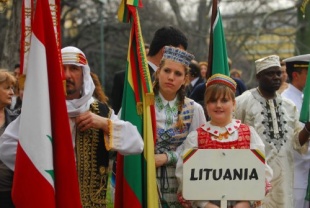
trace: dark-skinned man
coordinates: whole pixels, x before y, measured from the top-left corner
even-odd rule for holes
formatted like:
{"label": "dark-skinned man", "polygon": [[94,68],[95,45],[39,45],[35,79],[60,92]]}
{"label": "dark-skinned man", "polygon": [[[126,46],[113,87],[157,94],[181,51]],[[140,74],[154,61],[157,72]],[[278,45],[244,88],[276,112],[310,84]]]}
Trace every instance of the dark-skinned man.
{"label": "dark-skinned man", "polygon": [[253,126],[265,144],[266,161],[273,171],[273,177],[271,181],[272,189],[266,196],[262,202],[264,207],[269,207],[286,208],[293,207],[293,174],[294,166],[293,149],[301,153],[306,153],[308,147],[308,143],[310,132],[310,124],[308,121],[303,128],[300,123],[298,111],[295,105],[289,100],[280,96],[276,92],[279,88],[281,84],[281,78],[280,61],[278,55],[271,55],[255,61],[256,71],[256,77],[258,81],[258,87],[245,92],[236,99],[236,110],[235,117],[248,125]]}

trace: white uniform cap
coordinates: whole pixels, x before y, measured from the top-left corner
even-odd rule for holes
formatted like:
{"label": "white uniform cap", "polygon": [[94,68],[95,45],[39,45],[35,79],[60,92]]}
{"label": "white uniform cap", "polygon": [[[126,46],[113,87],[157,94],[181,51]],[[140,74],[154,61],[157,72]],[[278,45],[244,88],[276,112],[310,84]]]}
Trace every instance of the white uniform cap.
{"label": "white uniform cap", "polygon": [[308,69],[309,64],[310,60],[310,54],[303,54],[305,55],[300,55],[288,58],[283,60],[286,63],[287,71],[291,71],[289,72],[295,71],[299,69],[304,68]]}
{"label": "white uniform cap", "polygon": [[293,62],[297,61],[298,63],[298,61],[303,62],[310,62],[310,54],[303,54],[305,55],[300,55],[288,58],[283,60],[283,61],[287,63],[288,62]]}

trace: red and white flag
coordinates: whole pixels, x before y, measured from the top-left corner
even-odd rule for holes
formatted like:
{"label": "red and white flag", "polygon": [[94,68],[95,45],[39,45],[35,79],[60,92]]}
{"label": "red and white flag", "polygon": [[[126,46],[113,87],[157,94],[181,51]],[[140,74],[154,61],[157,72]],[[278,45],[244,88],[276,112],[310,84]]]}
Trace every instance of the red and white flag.
{"label": "red and white flag", "polygon": [[75,162],[73,145],[70,130],[61,75],[61,63],[59,46],[56,41],[53,22],[50,7],[48,0],[41,0],[37,2],[32,28],[31,42],[28,59],[26,78],[19,132],[19,141],[17,149],[12,193],[13,201],[16,207],[28,208],[77,208],[82,207],[80,198],[77,173]]}

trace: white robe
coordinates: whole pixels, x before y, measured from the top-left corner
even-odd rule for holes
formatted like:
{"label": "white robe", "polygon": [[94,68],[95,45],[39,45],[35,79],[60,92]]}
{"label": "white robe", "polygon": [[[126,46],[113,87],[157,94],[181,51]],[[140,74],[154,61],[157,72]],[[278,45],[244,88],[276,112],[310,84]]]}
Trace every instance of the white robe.
{"label": "white robe", "polygon": [[[294,207],[297,208],[309,208],[309,203],[305,198],[307,190],[308,181],[308,177],[310,166],[310,152],[308,148],[308,152],[304,155],[300,154],[296,151],[294,151]],[[289,83],[289,87],[280,95],[292,101],[296,106],[298,110],[298,112],[301,112],[302,103],[303,99],[303,92],[302,92],[295,87]]]}
{"label": "white robe", "polygon": [[299,133],[302,128],[298,119],[299,119],[297,108],[292,102],[278,95],[273,99],[267,100],[260,95],[256,88],[245,92],[240,96],[236,98],[236,108],[235,117],[241,120],[241,122],[254,127],[257,132],[263,141],[265,145],[266,160],[268,164],[273,170],[273,178],[271,181],[272,188],[269,194],[265,197],[263,207],[278,208],[293,208],[293,190],[294,168],[293,149],[297,150],[300,152],[305,153],[308,148],[308,142],[301,147],[298,138]]}

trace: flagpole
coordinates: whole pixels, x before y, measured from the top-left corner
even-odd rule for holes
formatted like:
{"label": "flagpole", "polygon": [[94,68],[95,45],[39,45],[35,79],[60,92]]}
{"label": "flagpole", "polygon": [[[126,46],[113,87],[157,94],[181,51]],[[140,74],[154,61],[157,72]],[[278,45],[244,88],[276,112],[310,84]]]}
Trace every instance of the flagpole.
{"label": "flagpole", "polygon": [[122,111],[121,118],[137,126],[140,133],[144,139],[144,149],[143,154],[138,155],[124,156],[118,155],[117,160],[116,189],[115,196],[115,208],[143,208],[141,207],[155,208],[159,207],[156,179],[154,151],[155,122],[154,97],[153,89],[147,62],[144,44],[137,7],[142,7],[142,1],[130,1],[122,0],[118,13],[118,17],[121,22],[131,22],[131,27],[128,51],[124,90],[122,102]]}
{"label": "flagpole", "polygon": [[[103,16],[101,11],[100,14],[100,58],[101,56],[100,61],[101,65],[100,74],[100,80],[102,84],[102,86],[105,86],[105,72],[104,63],[105,65],[104,56],[104,21]],[[102,8],[104,5],[104,0],[100,0],[101,4],[102,2]]]}
{"label": "flagpole", "polygon": [[212,72],[213,54],[213,31],[214,23],[216,18],[217,12],[217,0],[213,0],[212,6],[211,19],[210,30],[209,43],[208,60],[208,64],[207,68],[206,79],[208,79],[213,74]]}
{"label": "flagpole", "polygon": [[217,3],[218,1],[217,0],[213,0],[212,10],[211,23],[210,33],[209,50],[208,65],[207,78],[208,78],[212,75],[217,73],[222,74],[229,76],[229,69],[227,51],[226,47],[226,43],[224,31],[222,23],[222,20],[219,8]]}

